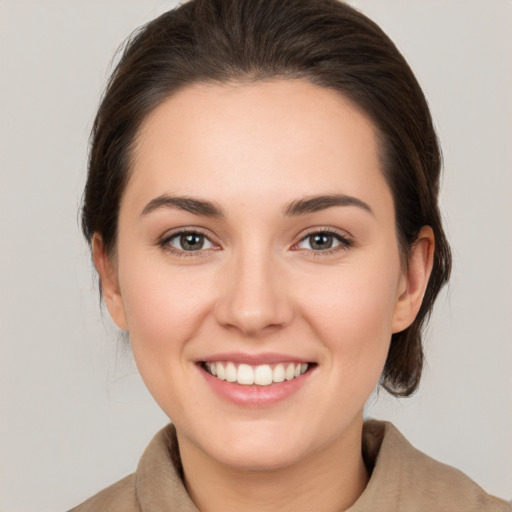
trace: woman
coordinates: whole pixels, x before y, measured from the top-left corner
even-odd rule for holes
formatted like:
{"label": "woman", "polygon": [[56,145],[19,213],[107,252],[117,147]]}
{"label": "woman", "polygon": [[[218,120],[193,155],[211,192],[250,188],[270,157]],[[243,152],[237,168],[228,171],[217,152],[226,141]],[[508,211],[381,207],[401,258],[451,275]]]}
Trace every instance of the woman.
{"label": "woman", "polygon": [[437,207],[440,155],[426,101],[410,69],[392,43],[372,21],[336,0],[193,0],[149,23],[130,42],[110,81],[94,126],[83,212],[83,232],[90,243],[106,306],[115,323],[129,334],[135,361],[151,394],[174,423],[154,437],[135,473],[73,510],[323,510],[510,510],[507,504],[486,494],[470,479],[414,450],[391,424],[363,420],[363,406],[377,383],[398,397],[412,394],[419,384],[422,367],[421,329],[438,293],[449,277],[451,259]]}

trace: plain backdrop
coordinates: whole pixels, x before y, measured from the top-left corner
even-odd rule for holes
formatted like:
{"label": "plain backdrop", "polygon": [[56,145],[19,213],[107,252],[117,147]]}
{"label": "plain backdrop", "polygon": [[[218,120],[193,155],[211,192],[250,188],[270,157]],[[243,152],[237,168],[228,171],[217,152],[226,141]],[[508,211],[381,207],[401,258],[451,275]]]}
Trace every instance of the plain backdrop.
{"label": "plain backdrop", "polygon": [[[0,0],[0,209],[0,335],[0,511],[5,512],[39,512],[65,510],[134,470],[145,445],[167,420],[142,385],[128,349],[100,307],[88,251],[79,234],[77,213],[85,177],[88,136],[102,89],[111,68],[114,51],[132,30],[175,4],[168,0]],[[410,399],[396,400],[383,393],[369,402],[367,415],[393,420],[414,445],[436,458],[461,469],[491,493],[512,499],[512,100],[512,4],[511,0],[352,0],[353,4],[378,22],[406,55],[429,99],[446,159],[442,202],[447,229],[453,245],[455,266],[450,288],[439,298],[426,341],[428,363],[420,392]]]}

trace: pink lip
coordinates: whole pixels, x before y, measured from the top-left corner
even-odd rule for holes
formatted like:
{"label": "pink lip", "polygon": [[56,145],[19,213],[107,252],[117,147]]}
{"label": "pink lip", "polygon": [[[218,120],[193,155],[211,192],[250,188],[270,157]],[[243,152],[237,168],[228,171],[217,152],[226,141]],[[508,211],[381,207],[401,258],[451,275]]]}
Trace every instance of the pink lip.
{"label": "pink lip", "polygon": [[[314,368],[308,371],[299,377],[291,380],[280,383],[275,383],[268,386],[248,385],[242,385],[221,380],[207,372],[199,363],[197,367],[208,384],[215,393],[222,399],[239,406],[255,408],[259,408],[271,406],[290,397],[296,393],[306,384],[314,370]],[[224,360],[233,361],[232,355]],[[295,357],[291,360],[296,361]],[[224,359],[215,359],[217,361]]]}
{"label": "pink lip", "polygon": [[268,353],[253,354],[236,352],[235,353],[218,353],[201,359],[200,362],[215,362],[230,361],[239,364],[246,364],[254,366],[265,364],[270,364],[287,363],[292,362],[297,364],[300,363],[307,363],[312,361],[299,357],[293,356],[288,354]]}

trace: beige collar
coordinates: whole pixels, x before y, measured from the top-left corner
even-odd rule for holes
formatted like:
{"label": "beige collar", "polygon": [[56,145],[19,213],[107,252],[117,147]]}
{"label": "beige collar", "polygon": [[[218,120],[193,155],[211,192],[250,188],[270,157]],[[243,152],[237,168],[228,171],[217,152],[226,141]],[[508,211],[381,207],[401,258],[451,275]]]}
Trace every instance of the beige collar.
{"label": "beige collar", "polygon": [[[363,458],[371,476],[365,491],[347,512],[429,512],[436,510],[455,512],[510,512],[509,504],[488,495],[464,474],[453,468],[438,462],[412,447],[392,424],[369,419],[364,425],[363,434]],[[184,487],[175,428],[170,424],[157,434],[142,456],[135,475],[136,495],[142,510],[146,512],[199,512]]]}

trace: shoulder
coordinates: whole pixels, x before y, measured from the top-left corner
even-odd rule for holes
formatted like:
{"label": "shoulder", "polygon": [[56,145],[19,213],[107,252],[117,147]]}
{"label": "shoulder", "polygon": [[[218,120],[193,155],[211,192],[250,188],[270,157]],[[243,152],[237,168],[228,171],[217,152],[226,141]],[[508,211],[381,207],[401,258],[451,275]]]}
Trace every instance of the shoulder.
{"label": "shoulder", "polygon": [[413,447],[392,424],[371,420],[365,423],[363,451],[366,459],[373,468],[369,484],[363,496],[367,491],[380,501],[383,497],[394,505],[393,511],[421,511],[442,510],[448,512],[511,512],[511,506],[504,501],[488,494],[472,480],[460,471],[452,467],[437,461]]}
{"label": "shoulder", "polygon": [[[510,506],[502,500],[488,494],[478,485],[466,475],[457,469],[433,459],[410,445],[410,449],[405,450],[405,457],[403,461],[402,490],[402,498],[404,510],[416,499],[420,499],[425,505],[426,509],[430,508],[432,510],[442,502],[447,510],[471,512],[511,512]],[[404,492],[407,488],[410,492]]]}
{"label": "shoulder", "polygon": [[198,512],[186,490],[183,482],[181,462],[175,429],[173,425],[169,425],[156,434],[142,455],[135,473],[100,492],[69,512],[118,512],[165,511]]}
{"label": "shoulder", "polygon": [[137,500],[135,490],[135,475],[132,474],[105,489],[93,496],[83,503],[72,509],[68,512],[89,512],[112,511],[135,512],[139,512],[140,510]]}

